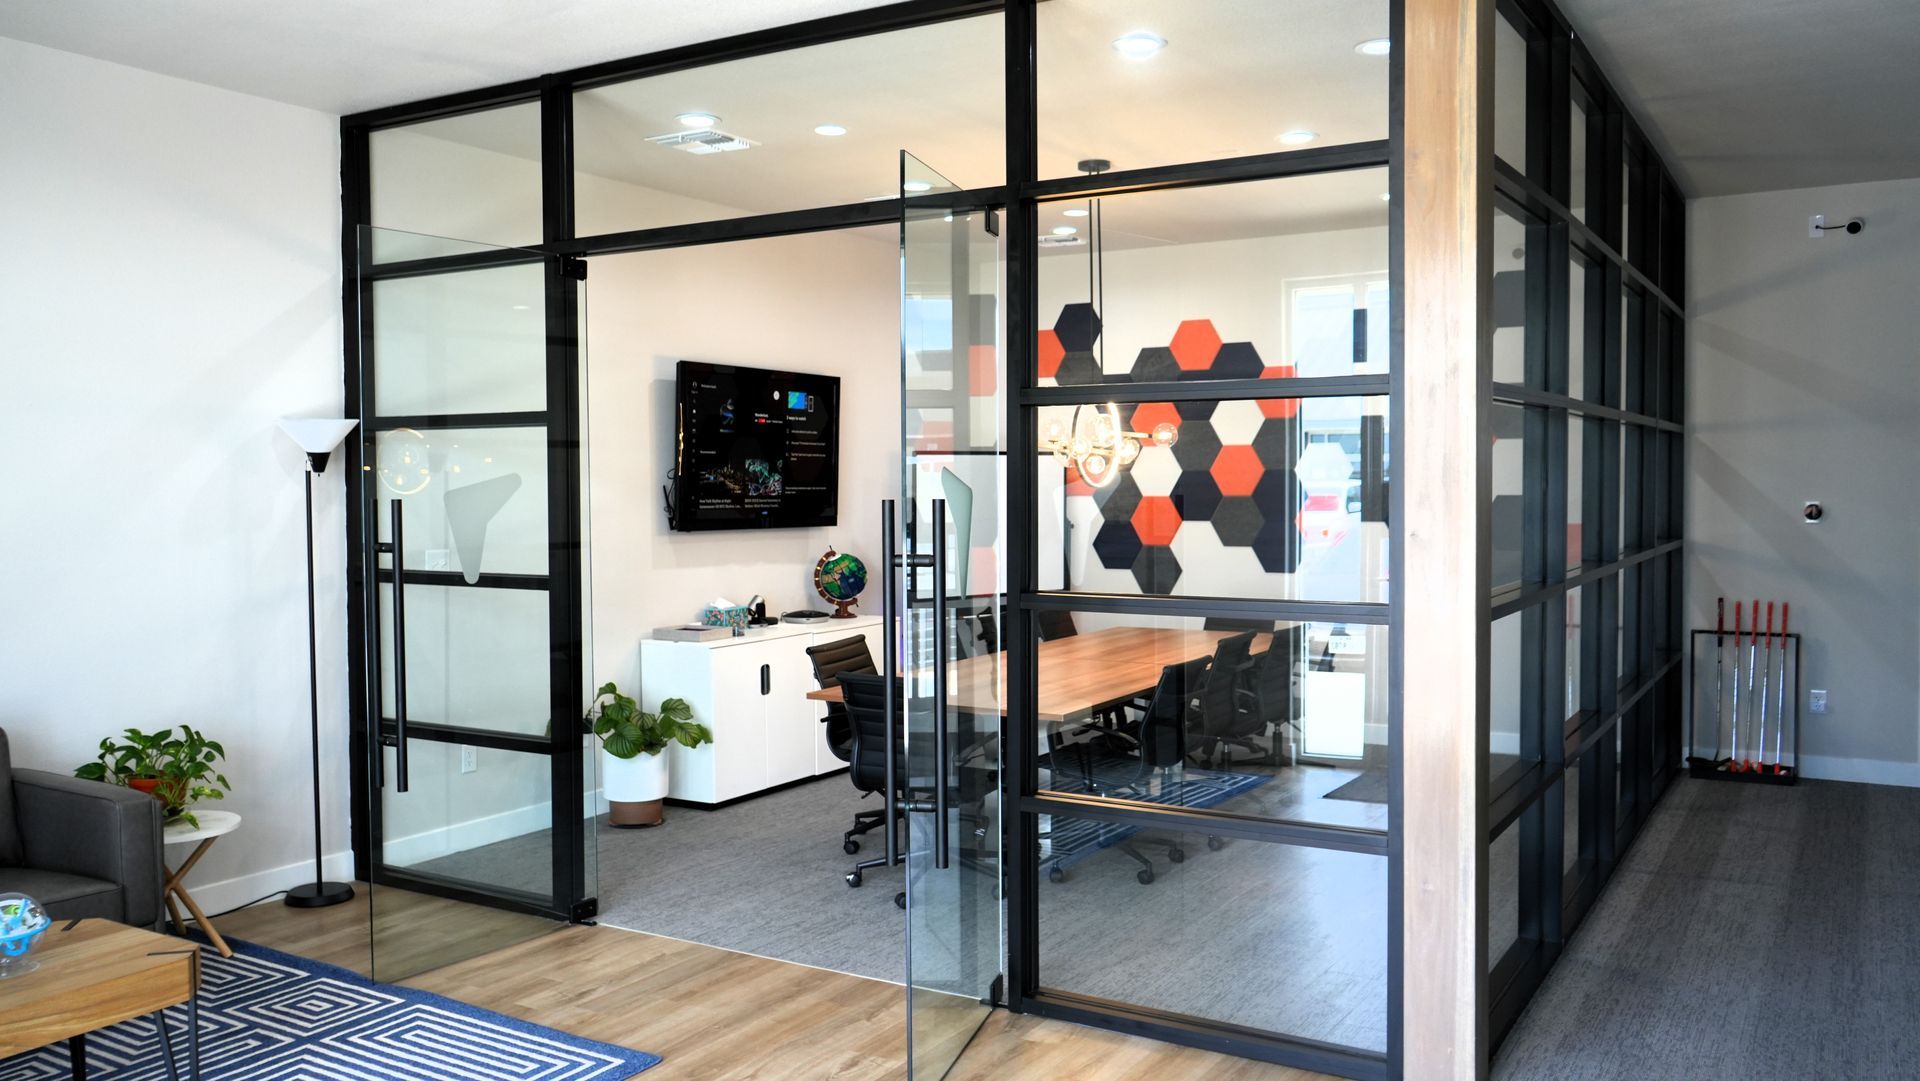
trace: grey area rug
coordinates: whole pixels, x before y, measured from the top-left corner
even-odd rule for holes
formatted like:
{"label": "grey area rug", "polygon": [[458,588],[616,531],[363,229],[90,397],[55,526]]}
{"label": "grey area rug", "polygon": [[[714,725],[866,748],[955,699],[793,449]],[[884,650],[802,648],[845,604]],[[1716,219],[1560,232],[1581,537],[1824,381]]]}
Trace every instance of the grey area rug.
{"label": "grey area rug", "polygon": [[1389,772],[1384,769],[1368,769],[1356,778],[1327,793],[1325,799],[1384,804],[1389,800]]}
{"label": "grey area rug", "polygon": [[1781,1081],[1920,1078],[1920,827],[1920,790],[1819,781],[1784,789],[1682,779],[1661,804],[1492,1063],[1496,1081],[1604,1081],[1610,1079]]}

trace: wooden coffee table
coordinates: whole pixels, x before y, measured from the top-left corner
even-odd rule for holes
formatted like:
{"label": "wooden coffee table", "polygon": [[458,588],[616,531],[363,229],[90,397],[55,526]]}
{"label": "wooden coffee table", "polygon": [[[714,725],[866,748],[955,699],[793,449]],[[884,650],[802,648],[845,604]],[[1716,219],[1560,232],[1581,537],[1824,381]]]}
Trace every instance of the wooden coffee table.
{"label": "wooden coffee table", "polygon": [[30,956],[38,967],[0,982],[0,1002],[4,1002],[5,1024],[0,1025],[0,1058],[66,1040],[76,1080],[86,1078],[86,1034],[136,1017],[151,1016],[158,1030],[168,1081],[178,1080],[171,1035],[160,1010],[183,1003],[187,1005],[186,1047],[187,1076],[198,1081],[197,996],[200,975],[198,947],[185,941],[101,919],[58,921],[42,934]]}

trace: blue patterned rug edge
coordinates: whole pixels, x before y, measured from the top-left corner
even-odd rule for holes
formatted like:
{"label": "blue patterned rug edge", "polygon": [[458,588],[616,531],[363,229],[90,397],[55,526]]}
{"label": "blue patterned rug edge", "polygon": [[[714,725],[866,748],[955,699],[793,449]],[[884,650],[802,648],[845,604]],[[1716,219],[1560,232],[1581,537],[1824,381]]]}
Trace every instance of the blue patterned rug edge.
{"label": "blue patterned rug edge", "polygon": [[[621,1060],[623,1066],[632,1065],[629,1077],[663,1062],[659,1055],[584,1037],[470,1004],[433,992],[398,984],[379,982],[340,966],[291,954],[242,939],[226,937],[227,944],[237,952],[246,952],[265,960],[295,968],[316,977],[381,988],[413,1002],[430,1004],[468,1018],[493,1024],[527,1035],[553,1039]],[[190,937],[204,946],[207,941],[197,932]]]}

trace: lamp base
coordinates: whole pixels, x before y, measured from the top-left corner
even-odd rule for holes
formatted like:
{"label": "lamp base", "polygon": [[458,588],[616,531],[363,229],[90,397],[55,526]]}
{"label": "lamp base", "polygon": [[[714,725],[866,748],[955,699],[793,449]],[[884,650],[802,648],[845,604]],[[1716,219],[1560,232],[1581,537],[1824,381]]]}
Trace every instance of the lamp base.
{"label": "lamp base", "polygon": [[287,891],[285,903],[289,908],[316,908],[327,907],[351,900],[356,894],[351,884],[325,881],[301,884]]}

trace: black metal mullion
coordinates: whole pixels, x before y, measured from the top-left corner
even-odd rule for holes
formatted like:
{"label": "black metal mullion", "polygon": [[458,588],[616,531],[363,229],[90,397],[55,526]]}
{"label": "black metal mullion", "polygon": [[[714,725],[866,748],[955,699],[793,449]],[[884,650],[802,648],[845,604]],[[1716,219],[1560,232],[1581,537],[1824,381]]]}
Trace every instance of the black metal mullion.
{"label": "black metal mullion", "polygon": [[[1007,979],[1003,981],[1008,1007],[1017,1012],[1033,1011],[1039,976],[1038,864],[1040,849],[1038,817],[1021,806],[1037,789],[1036,737],[1037,667],[1033,651],[1040,637],[1029,600],[1038,587],[1038,505],[1032,468],[1008,468],[1007,599],[1002,641],[1019,647],[1007,650],[1006,731],[1002,743],[1008,766],[1001,779],[1002,799],[1012,805],[1002,843],[1007,882]],[[1021,401],[1035,378],[1038,329],[1039,257],[1037,203],[1009,198],[1005,277],[1008,291],[1005,346],[1001,385],[1005,387],[1005,436],[1011,461],[1032,461],[1038,456],[1038,434],[1033,411]],[[1014,193],[1037,179],[1036,0],[1008,0],[1004,14],[1005,191]]]}
{"label": "black metal mullion", "polygon": [[[580,291],[587,264],[580,260],[553,256],[544,266],[545,368],[547,435],[548,622],[550,669],[551,890],[556,907],[576,920],[593,916],[592,884],[586,881],[586,847],[591,837],[583,815],[587,770],[580,721],[586,711],[584,641],[581,462]],[[573,238],[575,214],[572,91],[563,79],[548,76],[541,87],[542,241],[556,245]]]}
{"label": "black metal mullion", "polygon": [[448,414],[371,416],[365,419],[363,428],[368,434],[402,429],[423,430],[451,430],[548,427],[553,415],[550,410],[536,411]]}
{"label": "black metal mullion", "polygon": [[1102,197],[1187,187],[1210,186],[1372,168],[1386,168],[1389,163],[1389,139],[1196,162],[1187,162],[1100,174],[1065,177],[1010,186],[1020,197],[1046,201]]}
{"label": "black metal mullion", "polygon": [[1251,400],[1375,396],[1386,396],[1392,388],[1389,374],[1364,374],[1360,375],[1237,379],[1192,379],[1175,382],[1076,384],[1046,387],[1029,386],[1015,393],[1019,405],[1032,406],[1151,402]]}
{"label": "black metal mullion", "polygon": [[[369,697],[365,688],[378,685],[365,653],[371,594],[363,532],[366,521],[361,493],[370,435],[362,429],[345,438],[341,453],[344,482],[346,625],[345,651],[348,685],[350,792],[350,843],[356,880],[367,881],[372,869],[372,840],[377,833],[375,801],[371,798],[372,757],[381,753],[377,742],[369,739]],[[364,419],[373,357],[372,327],[361,319],[362,308],[370,301],[371,285],[361,274],[361,224],[370,218],[370,147],[366,128],[345,123],[341,127],[341,226],[343,361],[343,417]]]}
{"label": "black metal mullion", "polygon": [[1150,829],[1233,838],[1259,842],[1384,856],[1388,837],[1382,830],[1255,817],[1216,810],[1127,801],[1105,797],[1041,790],[1018,801],[1021,809],[1030,813],[1078,818]]}
{"label": "black metal mullion", "polygon": [[1230,617],[1257,620],[1271,619],[1277,622],[1342,622],[1363,625],[1387,625],[1391,606],[1387,603],[1303,601],[1276,599],[1051,591],[1032,591],[1023,598],[1023,606],[1033,610],[1069,611],[1142,616],[1159,619],[1178,618]]}

